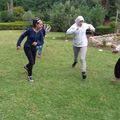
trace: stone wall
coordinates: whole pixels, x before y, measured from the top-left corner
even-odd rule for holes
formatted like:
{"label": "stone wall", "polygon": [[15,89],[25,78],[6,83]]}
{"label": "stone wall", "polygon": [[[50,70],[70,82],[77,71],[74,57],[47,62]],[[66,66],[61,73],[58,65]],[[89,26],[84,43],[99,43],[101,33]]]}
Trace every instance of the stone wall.
{"label": "stone wall", "polygon": [[113,33],[115,34],[108,34],[100,36],[91,36],[88,38],[89,42],[89,45],[91,46],[95,46],[98,47],[96,46],[107,47],[111,47],[111,45],[116,45],[120,44],[120,34],[119,34]]}

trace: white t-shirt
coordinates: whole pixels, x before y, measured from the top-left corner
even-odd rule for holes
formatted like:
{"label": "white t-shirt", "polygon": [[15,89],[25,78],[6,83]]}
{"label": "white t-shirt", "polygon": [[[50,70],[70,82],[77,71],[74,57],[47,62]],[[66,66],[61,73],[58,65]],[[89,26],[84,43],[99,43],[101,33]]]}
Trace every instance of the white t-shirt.
{"label": "white t-shirt", "polygon": [[83,23],[82,26],[79,27],[75,22],[67,31],[66,34],[75,34],[75,36],[73,40],[73,45],[77,47],[83,47],[88,45],[88,42],[86,34],[86,30],[89,28],[94,31],[95,29],[91,24]]}

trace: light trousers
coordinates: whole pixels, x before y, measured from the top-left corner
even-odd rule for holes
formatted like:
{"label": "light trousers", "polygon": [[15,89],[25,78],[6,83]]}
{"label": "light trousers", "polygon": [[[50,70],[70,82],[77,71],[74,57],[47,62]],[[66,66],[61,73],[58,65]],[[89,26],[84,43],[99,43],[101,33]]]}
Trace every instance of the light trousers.
{"label": "light trousers", "polygon": [[86,56],[87,50],[87,46],[83,47],[77,47],[73,46],[74,57],[74,61],[78,62],[77,61],[79,53],[80,55],[81,68],[82,72],[86,72]]}

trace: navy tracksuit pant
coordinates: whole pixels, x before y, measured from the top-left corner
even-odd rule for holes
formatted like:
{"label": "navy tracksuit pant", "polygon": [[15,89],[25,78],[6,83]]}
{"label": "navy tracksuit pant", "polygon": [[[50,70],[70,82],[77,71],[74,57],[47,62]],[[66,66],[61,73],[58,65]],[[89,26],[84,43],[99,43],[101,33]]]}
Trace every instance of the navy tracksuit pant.
{"label": "navy tracksuit pant", "polygon": [[32,76],[32,71],[34,63],[35,65],[36,54],[36,50],[37,52],[36,47],[32,48],[31,48],[24,46],[24,51],[27,57],[29,62],[28,63],[26,66],[28,70],[28,76]]}

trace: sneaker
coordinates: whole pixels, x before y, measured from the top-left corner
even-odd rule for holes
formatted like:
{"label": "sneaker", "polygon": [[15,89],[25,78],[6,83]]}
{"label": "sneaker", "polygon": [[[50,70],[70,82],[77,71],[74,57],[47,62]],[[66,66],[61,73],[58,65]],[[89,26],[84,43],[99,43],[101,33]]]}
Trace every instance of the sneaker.
{"label": "sneaker", "polygon": [[28,71],[28,69],[25,65],[24,68],[27,73]]}
{"label": "sneaker", "polygon": [[37,57],[40,58],[41,58],[41,55],[38,54]]}
{"label": "sneaker", "polygon": [[111,80],[112,84],[113,84],[117,83],[116,82],[120,80],[120,78],[112,78],[112,82]]}
{"label": "sneaker", "polygon": [[86,77],[86,72],[82,72],[82,79],[85,80],[87,76]]}
{"label": "sneaker", "polygon": [[28,81],[33,82],[34,80],[33,81],[32,76],[28,76]]}
{"label": "sneaker", "polygon": [[72,64],[72,68],[73,66],[74,68],[77,63],[77,61],[73,61],[75,62]]}

